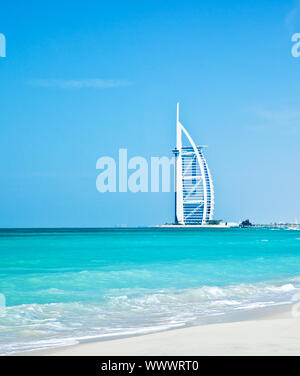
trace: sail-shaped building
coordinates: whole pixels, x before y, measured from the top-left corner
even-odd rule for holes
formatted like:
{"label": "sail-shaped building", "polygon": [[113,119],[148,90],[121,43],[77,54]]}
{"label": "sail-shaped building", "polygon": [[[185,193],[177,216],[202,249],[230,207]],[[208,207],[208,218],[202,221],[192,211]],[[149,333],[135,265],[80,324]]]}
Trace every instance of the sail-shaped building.
{"label": "sail-shaped building", "polygon": [[[177,104],[176,139],[176,148],[172,151],[175,155],[175,223],[179,225],[205,225],[213,218],[214,202],[214,190],[211,175],[206,161],[203,154],[203,150],[206,146],[196,146],[193,140],[179,120],[179,104]],[[182,135],[185,135],[189,145],[183,147]]]}

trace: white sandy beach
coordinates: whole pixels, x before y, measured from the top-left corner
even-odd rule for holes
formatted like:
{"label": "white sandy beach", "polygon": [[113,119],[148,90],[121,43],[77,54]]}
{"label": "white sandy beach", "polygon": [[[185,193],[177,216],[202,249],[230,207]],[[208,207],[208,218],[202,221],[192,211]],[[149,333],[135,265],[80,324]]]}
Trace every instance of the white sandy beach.
{"label": "white sandy beach", "polygon": [[104,341],[84,343],[73,346],[48,350],[34,351],[21,354],[25,355],[67,355],[76,356],[83,355],[106,356],[121,355],[125,356],[136,355],[154,356],[163,355],[176,356],[192,355],[196,356],[207,355],[300,355],[300,318],[294,318],[291,314],[291,309],[285,309],[284,311],[253,320],[228,323],[213,324],[186,328],[135,337]]}

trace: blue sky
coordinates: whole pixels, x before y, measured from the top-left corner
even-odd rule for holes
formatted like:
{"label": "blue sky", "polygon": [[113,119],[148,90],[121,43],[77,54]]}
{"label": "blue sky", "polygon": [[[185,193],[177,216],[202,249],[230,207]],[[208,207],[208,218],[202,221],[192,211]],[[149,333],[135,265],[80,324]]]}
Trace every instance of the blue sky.
{"label": "blue sky", "polygon": [[53,0],[49,3],[33,1],[1,3],[0,32],[5,34],[7,42],[7,58],[0,58],[0,150],[1,164],[0,227],[26,227],[148,225],[164,223],[173,219],[173,193],[98,193],[95,183],[98,172],[95,167],[98,158],[107,155],[116,157],[119,148],[127,148],[129,157],[137,155],[146,157],[170,155],[175,143],[175,114],[177,100],[181,103],[181,120],[197,143],[209,145],[206,155],[214,179],[216,194],[215,218],[234,220],[249,218],[255,222],[288,221],[300,220],[299,186],[300,138],[300,60],[291,56],[291,34],[300,31],[300,3],[292,1],[129,1],[99,1],[71,2]]}

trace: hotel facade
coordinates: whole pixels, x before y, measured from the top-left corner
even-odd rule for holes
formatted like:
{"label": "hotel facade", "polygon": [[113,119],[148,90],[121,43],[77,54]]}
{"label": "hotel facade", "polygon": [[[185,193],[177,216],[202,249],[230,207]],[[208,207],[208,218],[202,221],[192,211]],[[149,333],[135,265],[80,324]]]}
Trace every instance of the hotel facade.
{"label": "hotel facade", "polygon": [[[213,219],[214,203],[214,190],[213,183],[209,169],[203,153],[205,146],[197,146],[187,131],[179,121],[179,104],[177,104],[176,139],[176,147],[173,151],[176,160],[175,163],[175,223],[179,225],[204,225],[209,223]],[[182,134],[185,135],[189,145],[183,147]]]}

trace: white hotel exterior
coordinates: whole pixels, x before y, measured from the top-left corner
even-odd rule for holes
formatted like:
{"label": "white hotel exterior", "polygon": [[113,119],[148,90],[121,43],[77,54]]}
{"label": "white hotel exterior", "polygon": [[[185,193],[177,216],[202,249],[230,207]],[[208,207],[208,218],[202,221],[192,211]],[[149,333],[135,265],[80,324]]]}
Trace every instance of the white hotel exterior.
{"label": "white hotel exterior", "polygon": [[[193,140],[179,120],[179,104],[177,104],[177,115],[176,128],[177,132],[176,141],[176,149],[173,150],[176,159],[175,164],[175,223],[179,225],[205,225],[213,218],[214,202],[214,190],[211,175],[207,164],[203,154],[203,148],[206,146],[196,146]],[[182,146],[182,132],[186,137],[191,146]]]}

